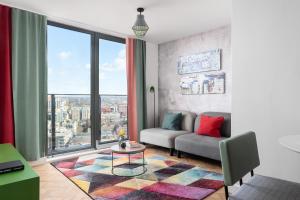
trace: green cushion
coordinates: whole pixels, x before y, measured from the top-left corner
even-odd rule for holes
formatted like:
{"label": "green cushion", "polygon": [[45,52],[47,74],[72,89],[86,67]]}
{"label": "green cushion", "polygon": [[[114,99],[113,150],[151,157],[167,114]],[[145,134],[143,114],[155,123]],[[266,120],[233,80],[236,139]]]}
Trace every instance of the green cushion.
{"label": "green cushion", "polygon": [[181,130],[181,126],[183,115],[182,117],[182,113],[165,113],[163,121],[162,126],[163,129],[176,130]]}

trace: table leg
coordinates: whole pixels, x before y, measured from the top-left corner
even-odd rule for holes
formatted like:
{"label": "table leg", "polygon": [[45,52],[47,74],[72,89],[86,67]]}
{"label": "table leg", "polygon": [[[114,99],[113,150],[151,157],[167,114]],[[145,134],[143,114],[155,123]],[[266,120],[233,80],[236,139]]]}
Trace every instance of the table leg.
{"label": "table leg", "polygon": [[130,154],[128,154],[129,164],[130,166],[131,163],[130,158]]}
{"label": "table leg", "polygon": [[113,155],[113,151],[112,154],[111,158],[112,162],[112,175],[113,173],[114,168],[113,161],[113,157],[114,159]]}
{"label": "table leg", "polygon": [[145,160],[144,155],[144,151],[142,152],[143,154],[143,169],[145,166]]}

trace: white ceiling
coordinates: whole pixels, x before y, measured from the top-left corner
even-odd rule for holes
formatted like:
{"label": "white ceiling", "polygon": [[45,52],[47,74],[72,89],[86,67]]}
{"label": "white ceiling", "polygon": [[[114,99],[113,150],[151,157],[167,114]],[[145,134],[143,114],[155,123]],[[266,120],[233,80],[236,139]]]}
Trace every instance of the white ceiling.
{"label": "white ceiling", "polygon": [[144,40],[156,43],[162,43],[191,35],[229,24],[231,19],[231,0],[0,0],[4,4],[47,15],[50,19],[66,23],[73,25],[77,23],[84,27],[117,35],[128,36],[134,35],[131,29],[137,14],[136,7],[145,7],[144,15],[147,23],[150,28]]}

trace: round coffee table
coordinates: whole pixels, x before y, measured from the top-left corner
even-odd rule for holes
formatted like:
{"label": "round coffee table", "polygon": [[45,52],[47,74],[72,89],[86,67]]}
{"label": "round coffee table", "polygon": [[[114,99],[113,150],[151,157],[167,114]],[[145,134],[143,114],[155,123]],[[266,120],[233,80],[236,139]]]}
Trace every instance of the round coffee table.
{"label": "round coffee table", "polygon": [[[147,168],[145,166],[145,161],[144,152],[146,148],[144,145],[140,144],[136,145],[138,146],[131,147],[127,144],[126,148],[122,148],[118,145],[115,145],[111,147],[112,153],[111,152],[112,160],[112,174],[119,176],[123,176],[130,177],[138,176],[144,174],[147,170]],[[128,156],[128,163],[123,163],[126,164],[130,165],[134,164],[138,164],[136,163],[132,163],[130,159],[130,155],[135,154],[142,153],[143,157],[142,158],[143,162],[142,163],[143,171],[140,173],[132,175],[124,175],[116,174],[114,171],[115,166],[114,165],[114,153],[121,154],[127,154]]]}

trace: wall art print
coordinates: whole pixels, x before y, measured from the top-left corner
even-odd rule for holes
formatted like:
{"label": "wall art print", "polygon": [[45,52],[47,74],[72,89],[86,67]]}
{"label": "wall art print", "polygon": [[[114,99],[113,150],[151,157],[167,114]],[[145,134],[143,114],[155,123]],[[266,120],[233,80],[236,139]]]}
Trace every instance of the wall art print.
{"label": "wall art print", "polygon": [[225,92],[225,73],[211,73],[207,74],[195,74],[191,75],[183,76],[180,81],[181,94],[184,95],[191,95],[212,94],[224,94]]}
{"label": "wall art print", "polygon": [[221,49],[216,49],[208,51],[197,54],[187,56],[183,56],[179,57],[177,68],[177,73],[181,75],[183,74],[200,73],[198,72],[216,71],[221,70]]}

